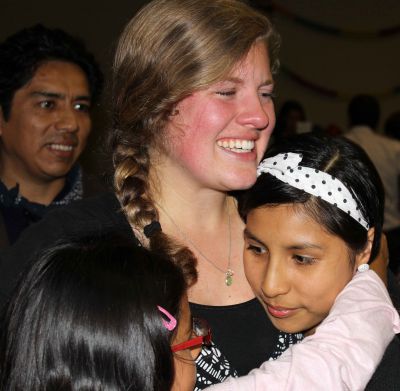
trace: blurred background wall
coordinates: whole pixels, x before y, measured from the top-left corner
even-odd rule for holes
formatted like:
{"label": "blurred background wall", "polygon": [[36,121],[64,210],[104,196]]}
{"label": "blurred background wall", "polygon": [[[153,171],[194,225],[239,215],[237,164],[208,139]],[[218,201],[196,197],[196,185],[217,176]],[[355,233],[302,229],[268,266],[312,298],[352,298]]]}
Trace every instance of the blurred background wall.
{"label": "blurred background wall", "polygon": [[309,119],[325,127],[331,123],[336,124],[344,130],[347,128],[347,106],[352,95],[360,93],[368,93],[376,96],[380,100],[382,111],[381,126],[388,114],[395,110],[400,110],[400,1],[394,0],[278,0],[269,2],[258,0],[257,4],[265,9],[269,7],[278,30],[282,38],[281,57],[282,70],[278,78],[277,93],[277,107],[286,99],[295,99],[303,103]]}

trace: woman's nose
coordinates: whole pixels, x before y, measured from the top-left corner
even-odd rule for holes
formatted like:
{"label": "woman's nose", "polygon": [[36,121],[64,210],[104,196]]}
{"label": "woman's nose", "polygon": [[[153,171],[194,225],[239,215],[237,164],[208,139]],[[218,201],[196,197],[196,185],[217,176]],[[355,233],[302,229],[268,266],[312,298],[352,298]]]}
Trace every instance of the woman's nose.
{"label": "woman's nose", "polygon": [[247,99],[243,104],[242,111],[238,117],[238,120],[242,125],[250,127],[254,129],[261,130],[267,128],[271,121],[275,121],[275,116],[272,102],[263,102],[261,97],[258,95]]}

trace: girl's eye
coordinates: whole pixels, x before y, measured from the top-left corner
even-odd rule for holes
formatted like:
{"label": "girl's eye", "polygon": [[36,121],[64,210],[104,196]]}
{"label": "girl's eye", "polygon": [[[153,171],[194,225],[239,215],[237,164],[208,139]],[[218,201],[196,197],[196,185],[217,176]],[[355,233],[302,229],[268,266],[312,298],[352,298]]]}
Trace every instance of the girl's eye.
{"label": "girl's eye", "polygon": [[248,250],[252,252],[257,255],[265,254],[266,253],[266,249],[264,247],[251,244],[248,244],[247,249]]}
{"label": "girl's eye", "polygon": [[300,265],[310,265],[315,263],[316,262],[316,258],[304,256],[298,255],[294,255],[293,257],[296,263]]}

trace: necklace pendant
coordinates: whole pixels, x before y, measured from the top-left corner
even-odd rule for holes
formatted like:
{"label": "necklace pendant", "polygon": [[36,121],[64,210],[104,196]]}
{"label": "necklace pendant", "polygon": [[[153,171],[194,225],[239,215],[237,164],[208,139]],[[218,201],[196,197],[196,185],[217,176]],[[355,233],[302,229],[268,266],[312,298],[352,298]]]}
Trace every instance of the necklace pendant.
{"label": "necklace pendant", "polygon": [[234,272],[230,269],[228,269],[225,274],[225,282],[226,286],[231,286],[233,282],[233,276]]}

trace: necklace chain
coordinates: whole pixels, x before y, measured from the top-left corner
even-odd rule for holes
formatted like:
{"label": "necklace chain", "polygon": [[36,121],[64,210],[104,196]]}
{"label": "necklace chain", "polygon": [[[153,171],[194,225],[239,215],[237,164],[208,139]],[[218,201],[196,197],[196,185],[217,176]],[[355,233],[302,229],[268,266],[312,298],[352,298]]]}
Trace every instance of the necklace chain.
{"label": "necklace chain", "polygon": [[157,204],[177,230],[183,239],[192,245],[195,250],[209,263],[215,268],[221,272],[225,274],[225,283],[227,286],[231,286],[233,282],[233,277],[234,273],[231,267],[231,220],[228,205],[226,205],[228,221],[228,236],[229,240],[228,255],[228,263],[226,271],[217,265],[203,253],[193,241],[182,231],[178,225],[174,220],[169,214],[163,206],[158,203]]}

